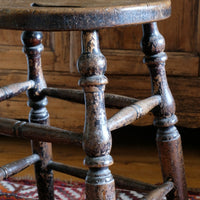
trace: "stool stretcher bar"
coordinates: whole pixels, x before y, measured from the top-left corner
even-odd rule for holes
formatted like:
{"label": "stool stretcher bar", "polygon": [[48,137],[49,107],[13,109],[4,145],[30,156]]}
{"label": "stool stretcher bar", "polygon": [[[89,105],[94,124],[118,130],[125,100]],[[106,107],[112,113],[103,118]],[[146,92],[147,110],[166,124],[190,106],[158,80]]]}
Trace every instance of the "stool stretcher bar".
{"label": "stool stretcher bar", "polygon": [[[144,183],[140,181],[135,180],[128,178],[122,177],[117,175],[113,175],[113,176],[115,180],[115,185],[120,188],[132,190],[136,190],[140,192],[148,192],[156,189],[158,186],[152,184]],[[59,172],[67,174],[73,176],[83,179],[85,179],[86,176],[88,171],[82,168],[79,168],[63,164],[64,163],[53,162],[55,161],[50,161],[48,164],[48,168],[51,169],[55,170]]]}
{"label": "stool stretcher bar", "polygon": [[136,120],[140,118],[149,112],[161,103],[161,96],[157,95],[150,97],[143,100],[141,100],[132,105],[126,107],[122,109],[114,115],[108,120],[108,129],[111,131],[115,130],[122,127],[130,124]]}
{"label": "stool stretcher bar", "polygon": [[174,183],[170,181],[168,181],[166,182],[158,187],[158,188],[155,189],[149,193],[143,198],[141,199],[144,200],[162,200],[174,187]]}
{"label": "stool stretcher bar", "polygon": [[[61,99],[73,102],[80,103],[84,104],[84,94],[82,90],[70,89],[51,88],[45,88],[42,90],[42,94],[47,96]],[[117,95],[113,94],[105,93],[105,103],[106,107],[113,108],[122,108],[126,106],[128,106],[138,101],[138,99],[129,97],[126,97],[121,95]]]}
{"label": "stool stretcher bar", "polygon": [[18,173],[23,170],[30,166],[31,165],[39,161],[40,160],[40,156],[38,154],[35,154],[31,155],[22,159],[16,161],[5,165],[1,167],[0,168],[0,180],[2,180],[11,176]]}
{"label": "stool stretcher bar", "polygon": [[26,91],[34,87],[35,86],[35,82],[33,80],[29,80],[29,81],[18,83],[8,85],[0,88],[0,101],[6,100],[13,97],[18,95],[25,91]]}
{"label": "stool stretcher bar", "polygon": [[59,143],[71,144],[75,144],[81,146],[82,140],[82,134],[80,133],[76,133],[46,125],[44,125],[33,123],[29,123],[22,121],[14,120],[12,119],[0,118],[0,134],[3,135],[17,137],[26,139],[30,139],[36,141],[41,141]]}

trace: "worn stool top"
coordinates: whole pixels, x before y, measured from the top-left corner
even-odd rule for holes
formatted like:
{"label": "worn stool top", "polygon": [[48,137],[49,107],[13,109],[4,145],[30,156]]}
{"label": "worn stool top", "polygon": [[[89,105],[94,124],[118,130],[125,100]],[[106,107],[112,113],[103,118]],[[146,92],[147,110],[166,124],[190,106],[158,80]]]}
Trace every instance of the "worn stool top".
{"label": "worn stool top", "polygon": [[35,30],[55,31],[56,30],[86,30],[117,26],[144,23],[161,20],[170,16],[171,8],[171,4],[170,0],[0,0],[0,28],[6,29]]}

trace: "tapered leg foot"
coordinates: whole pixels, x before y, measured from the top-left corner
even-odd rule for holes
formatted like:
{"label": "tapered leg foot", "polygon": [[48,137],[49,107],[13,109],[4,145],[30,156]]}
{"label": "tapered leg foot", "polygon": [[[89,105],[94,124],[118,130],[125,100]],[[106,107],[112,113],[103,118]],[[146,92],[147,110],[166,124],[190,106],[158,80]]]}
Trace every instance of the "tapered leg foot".
{"label": "tapered leg foot", "polygon": [[[43,76],[41,64],[41,51],[43,50],[42,39],[42,33],[34,31],[25,31],[22,35],[22,41],[24,45],[24,51],[27,55],[28,69],[29,74],[28,75],[28,80],[33,80],[36,86],[28,91],[28,95],[29,99],[28,104],[31,108],[29,116],[29,122],[44,124],[49,124],[48,120],[49,114],[45,106],[47,105],[47,98],[40,94],[41,90],[46,87],[46,83]],[[41,161],[35,164],[35,170],[38,190],[39,198],[41,200],[54,200],[53,179],[53,174],[52,170],[47,169],[47,163],[51,160],[52,154],[52,150],[51,143],[41,142],[32,141],[32,147],[33,153],[36,153],[40,155]]]}
{"label": "tapered leg foot", "polygon": [[105,110],[104,96],[105,84],[107,83],[107,79],[104,74],[106,67],[106,61],[105,57],[101,53],[99,47],[98,32],[94,31],[83,31],[82,34],[82,53],[79,59],[78,64],[78,69],[81,75],[81,78],[79,83],[84,89],[85,100],[86,114],[84,131],[83,138],[83,148],[87,155],[84,162],[89,168],[89,170],[86,179],[86,200],[115,200],[115,188],[113,176],[108,168],[113,162],[112,157],[109,155],[111,150],[112,142],[111,134],[107,126],[107,122]]}
{"label": "tapered leg foot", "polygon": [[158,129],[157,134],[157,143],[161,165],[163,176],[164,181],[171,180],[175,183],[175,188],[173,192],[169,194],[168,199],[175,200],[187,200],[187,188],[186,184],[183,157],[180,135],[174,125],[177,121],[177,118],[175,114],[175,105],[173,97],[169,88],[166,76],[165,67],[165,62],[168,56],[164,53],[165,45],[165,41],[162,35],[159,33],[156,22],[152,23],[146,24],[143,25],[143,36],[141,44],[143,51],[145,54],[144,62],[146,63],[150,71],[151,78],[152,82],[152,94],[160,95],[162,100],[160,105],[154,109],[153,113],[155,117],[154,124]]}

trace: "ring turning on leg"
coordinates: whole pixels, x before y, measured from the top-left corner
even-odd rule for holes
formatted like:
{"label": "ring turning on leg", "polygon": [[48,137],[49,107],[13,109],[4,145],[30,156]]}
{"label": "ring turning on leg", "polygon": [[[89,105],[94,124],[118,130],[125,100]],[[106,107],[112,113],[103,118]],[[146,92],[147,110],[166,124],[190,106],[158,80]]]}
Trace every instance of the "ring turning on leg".
{"label": "ring turning on leg", "polygon": [[[35,88],[28,90],[28,95],[29,99],[28,104],[31,108],[29,116],[29,122],[37,123],[42,124],[49,124],[49,114],[45,106],[47,105],[47,98],[40,94],[42,89],[46,88],[46,83],[43,76],[41,64],[41,51],[43,50],[42,39],[42,33],[34,31],[25,31],[22,35],[22,41],[24,45],[24,51],[27,55],[28,67],[28,79],[35,81]],[[35,167],[36,177],[38,190],[39,200],[54,200],[53,177],[53,171],[48,169],[47,168],[47,163],[51,160],[52,156],[52,148],[51,143],[44,142],[40,142],[32,141],[32,147],[33,153],[39,154],[42,162],[36,162]]]}
{"label": "ring turning on leg", "polygon": [[113,163],[112,156],[111,158],[110,154],[112,143],[111,134],[107,126],[107,120],[105,110],[104,96],[105,84],[107,84],[107,79],[104,75],[106,68],[106,61],[105,57],[101,53],[99,48],[99,44],[98,33],[95,31],[82,31],[82,53],[79,59],[78,64],[78,69],[81,75],[81,78],[79,84],[83,87],[84,91],[85,99],[86,115],[84,132],[83,139],[83,148],[87,155],[85,159],[85,163],[89,168],[89,170],[86,179],[86,200],[99,200],[103,199],[108,200],[115,200],[115,191],[114,180],[110,171],[108,167]]}
{"label": "ring turning on leg", "polygon": [[167,58],[166,54],[164,53],[165,45],[165,41],[162,35],[159,33],[156,22],[151,23],[143,25],[143,36],[141,44],[143,51],[145,54],[144,62],[146,63],[150,71],[151,78],[152,82],[152,91],[153,95],[161,95],[161,104],[154,109],[154,117],[155,115],[154,125],[158,128],[157,135],[157,143],[161,165],[163,176],[164,181],[172,180],[175,184],[175,188],[173,192],[169,194],[168,199],[183,200],[187,200],[187,190],[185,178],[185,174],[180,136],[174,124],[177,122],[177,118],[175,114],[175,104],[170,90],[168,86],[165,69],[165,62]]}

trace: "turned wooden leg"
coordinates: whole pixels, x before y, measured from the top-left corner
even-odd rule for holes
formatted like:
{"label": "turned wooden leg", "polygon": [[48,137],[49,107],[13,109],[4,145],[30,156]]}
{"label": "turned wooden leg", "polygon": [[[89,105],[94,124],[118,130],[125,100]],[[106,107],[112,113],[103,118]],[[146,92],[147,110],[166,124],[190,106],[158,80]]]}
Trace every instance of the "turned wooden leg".
{"label": "turned wooden leg", "polygon": [[157,143],[164,181],[171,180],[175,183],[175,188],[173,192],[168,195],[168,199],[179,200],[187,200],[187,189],[186,184],[183,158],[181,140],[179,133],[174,125],[177,121],[177,118],[175,114],[175,104],[172,95],[168,86],[165,69],[165,62],[167,58],[166,53],[164,53],[165,45],[165,41],[162,35],[159,33],[156,22],[153,23],[145,24],[143,26],[143,36],[141,44],[145,55],[144,61],[148,66],[150,73],[152,81],[152,93],[155,94],[161,95],[162,102],[154,111],[155,118],[154,125],[158,128],[157,135]]}
{"label": "turned wooden leg", "polygon": [[[28,95],[29,99],[28,104],[31,108],[29,116],[29,122],[44,124],[49,124],[49,114],[45,106],[47,105],[47,98],[40,94],[41,90],[46,87],[46,83],[43,76],[41,64],[41,51],[43,50],[42,39],[42,33],[34,31],[25,31],[22,35],[22,41],[24,45],[24,51],[27,55],[28,67],[28,80],[33,80],[36,84],[35,88],[28,91]],[[32,141],[32,147],[33,153],[36,153],[40,155],[41,161],[35,164],[35,170],[38,190],[39,198],[41,200],[54,200],[53,181],[53,172],[46,167],[49,161],[52,157],[52,150],[51,143],[42,142],[38,142]]]}
{"label": "turned wooden leg", "polygon": [[105,110],[104,96],[105,84],[107,84],[107,79],[104,75],[106,68],[106,61],[105,57],[101,53],[99,48],[99,44],[98,33],[95,31],[82,31],[82,53],[79,59],[78,64],[78,69],[81,75],[81,78],[79,83],[84,89],[86,113],[84,132],[83,139],[83,148],[86,153],[85,163],[89,168],[86,179],[86,200],[115,200],[115,189],[114,180],[112,175],[108,167],[114,163],[110,154],[112,143],[111,135],[108,129],[107,124],[107,120]]}

